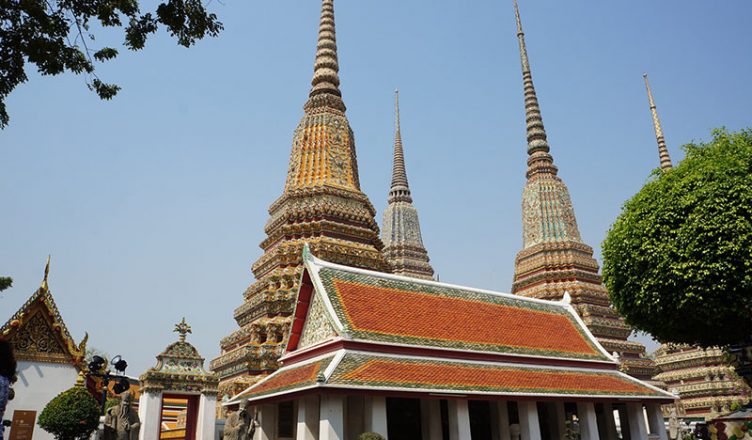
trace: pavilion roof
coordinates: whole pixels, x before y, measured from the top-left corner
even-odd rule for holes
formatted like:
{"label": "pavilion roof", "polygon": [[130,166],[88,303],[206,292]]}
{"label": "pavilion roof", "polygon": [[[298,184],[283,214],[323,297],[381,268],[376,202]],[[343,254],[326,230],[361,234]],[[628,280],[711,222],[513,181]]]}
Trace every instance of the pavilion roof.
{"label": "pavilion roof", "polygon": [[[423,347],[438,349],[548,358],[615,363],[614,359],[599,344],[567,301],[553,302],[482,290],[343,266],[319,260],[304,250],[305,272],[297,305],[287,354],[303,348],[300,343],[306,319],[313,320],[309,316],[309,305],[318,301],[323,303],[326,321],[332,330],[330,337],[338,336],[350,340]],[[306,284],[314,288],[305,293]]]}
{"label": "pavilion roof", "polygon": [[556,367],[498,362],[485,362],[417,356],[397,356],[347,350],[340,350],[334,354],[315,358],[284,367],[241,393],[225,405],[235,404],[244,398],[252,402],[279,398],[289,394],[315,390],[337,390],[342,391],[434,395],[488,397],[549,397],[617,399],[655,399],[668,402],[673,399],[673,395],[631,377],[617,370],[587,369],[568,367]]}

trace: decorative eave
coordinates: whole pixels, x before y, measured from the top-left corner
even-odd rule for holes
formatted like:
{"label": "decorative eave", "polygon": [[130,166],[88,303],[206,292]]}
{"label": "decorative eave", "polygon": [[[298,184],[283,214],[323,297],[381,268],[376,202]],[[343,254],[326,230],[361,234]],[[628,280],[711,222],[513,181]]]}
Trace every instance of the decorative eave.
{"label": "decorative eave", "polygon": [[[80,370],[83,366],[88,335],[87,333],[80,343],[76,344],[65,323],[50,291],[47,282],[50,260],[48,259],[43,280],[40,286],[20,308],[0,329],[0,335],[13,344],[16,359],[22,361],[59,363],[64,364],[71,364]],[[27,330],[31,330],[32,325],[36,334],[33,340]]]}

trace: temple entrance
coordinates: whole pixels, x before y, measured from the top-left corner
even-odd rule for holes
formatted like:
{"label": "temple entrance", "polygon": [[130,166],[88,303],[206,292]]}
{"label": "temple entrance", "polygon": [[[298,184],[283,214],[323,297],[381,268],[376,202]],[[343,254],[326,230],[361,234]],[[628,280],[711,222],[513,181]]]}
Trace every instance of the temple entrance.
{"label": "temple entrance", "polygon": [[386,398],[388,438],[391,440],[413,440],[422,438],[421,427],[420,399]]}
{"label": "temple entrance", "polygon": [[196,415],[198,411],[198,396],[190,396],[171,394],[164,394],[162,398],[160,421],[160,432],[159,439],[186,440],[195,438],[196,422]]}
{"label": "temple entrance", "polygon": [[491,409],[489,401],[485,401],[469,400],[468,405],[471,432],[472,440],[491,440],[492,436],[491,427]]}

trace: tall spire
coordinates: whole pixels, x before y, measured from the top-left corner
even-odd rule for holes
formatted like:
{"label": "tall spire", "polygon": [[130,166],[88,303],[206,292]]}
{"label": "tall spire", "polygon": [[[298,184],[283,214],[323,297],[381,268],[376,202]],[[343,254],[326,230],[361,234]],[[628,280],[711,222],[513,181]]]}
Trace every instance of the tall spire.
{"label": "tall spire", "polygon": [[528,177],[537,173],[557,174],[557,169],[553,163],[553,159],[549,152],[549,147],[540,109],[533,81],[532,76],[517,0],[514,0],[515,15],[517,24],[517,33],[520,51],[525,103],[527,139],[528,145],[528,168],[527,173]]}
{"label": "tall spire", "polygon": [[523,247],[516,257],[512,293],[524,296],[552,300],[561,300],[568,295],[573,306],[598,341],[610,352],[618,352],[623,366],[628,373],[648,380],[653,374],[653,364],[642,356],[645,350],[641,344],[626,340],[632,331],[617,314],[610,304],[608,293],[601,280],[598,263],[593,256],[593,249],[582,241],[568,188],[558,175],[551,156],[532,78],[517,1],[514,0],[524,88],[528,148],[527,181],[523,190],[522,203]]}
{"label": "tall spire", "polygon": [[399,91],[395,89],[395,130],[394,145],[393,168],[391,185],[389,195],[389,202],[400,200],[408,202],[412,202],[411,194],[408,183],[404,159],[404,154],[401,136],[399,108]]}
{"label": "tall spire", "polygon": [[341,98],[338,60],[333,0],[322,0],[322,5],[313,78],[311,82],[312,87],[309,96],[309,100],[306,104],[306,108],[315,108],[325,106],[331,106],[345,112],[345,106]]}
{"label": "tall spire", "polygon": [[399,110],[399,92],[395,90],[395,132],[392,179],[388,199],[388,204],[383,216],[382,240],[384,244],[383,252],[394,273],[407,276],[431,279],[434,272],[429,262],[428,254],[423,244],[417,211],[413,204],[407,178],[401,134]]}
{"label": "tall spire", "polygon": [[347,119],[339,87],[338,65],[333,0],[322,0],[322,5],[313,77],[303,115],[294,132],[286,182],[282,195],[269,207],[269,218],[264,229],[267,237],[259,244],[265,253],[251,266],[256,281],[245,291],[243,304],[235,310],[234,317],[239,327],[221,341],[221,355],[212,362],[212,369],[220,374],[220,393],[234,395],[278,367],[277,360],[282,353],[289,333],[297,293],[303,270],[302,252],[306,243],[317,257],[340,264],[388,272],[391,268],[382,252],[383,246],[375,217],[376,211],[368,198],[360,189],[354,134]]}
{"label": "tall spire", "polygon": [[643,76],[647,92],[649,103],[651,113],[657,142],[661,169],[665,171],[672,168],[672,164],[666,144],[663,132],[650,86],[647,73],[644,73]]}

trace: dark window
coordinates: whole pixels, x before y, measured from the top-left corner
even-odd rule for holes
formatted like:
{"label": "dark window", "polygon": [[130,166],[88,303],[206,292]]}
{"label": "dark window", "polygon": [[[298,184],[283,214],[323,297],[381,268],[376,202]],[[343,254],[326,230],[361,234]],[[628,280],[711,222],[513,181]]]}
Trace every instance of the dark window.
{"label": "dark window", "polygon": [[292,438],[294,435],[294,414],[293,401],[283,402],[278,405],[278,415],[277,419],[278,427],[278,437],[287,437]]}
{"label": "dark window", "polygon": [[491,412],[490,403],[487,401],[482,401],[470,400],[468,404],[471,433],[472,440],[491,440]]}
{"label": "dark window", "polygon": [[421,429],[420,399],[386,398],[387,413],[388,437],[391,440],[413,440],[422,438]]}

